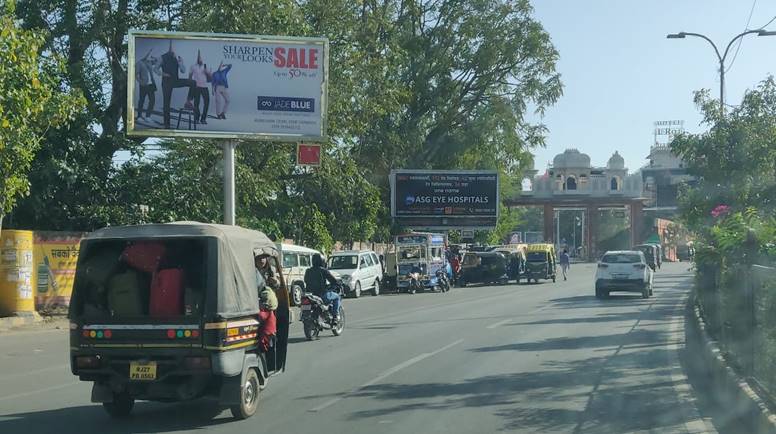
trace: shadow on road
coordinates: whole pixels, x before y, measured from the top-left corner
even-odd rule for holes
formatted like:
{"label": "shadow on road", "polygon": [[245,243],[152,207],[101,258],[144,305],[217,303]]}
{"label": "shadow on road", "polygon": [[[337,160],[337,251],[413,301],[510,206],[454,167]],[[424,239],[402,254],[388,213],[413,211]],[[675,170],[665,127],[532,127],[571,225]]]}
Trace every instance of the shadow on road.
{"label": "shadow on road", "polygon": [[[482,408],[503,418],[502,430],[520,430],[528,432],[559,430],[570,432],[623,432],[649,429],[657,432],[684,422],[682,404],[674,396],[669,367],[655,367],[664,364],[668,357],[666,348],[622,353],[613,360],[609,357],[598,357],[566,362],[544,363],[544,371],[485,376],[465,380],[456,383],[380,384],[367,387],[352,395],[354,399],[375,399],[386,403],[380,408],[357,411],[349,415],[351,419],[379,418],[404,412],[411,413],[420,411],[437,412],[468,408]],[[603,377],[612,385],[601,386]],[[321,395],[305,399],[321,399]]]}
{"label": "shadow on road", "polygon": [[637,329],[630,332],[615,334],[610,334],[593,336],[554,338],[546,339],[538,342],[516,343],[494,346],[475,348],[469,351],[480,353],[484,353],[502,351],[521,351],[536,352],[556,350],[564,350],[585,349],[605,347],[616,347],[626,344],[644,344],[658,342],[664,342],[666,339],[666,333],[662,331],[646,330]]}
{"label": "shadow on road", "polygon": [[144,402],[137,402],[131,417],[125,420],[115,420],[110,418],[99,404],[70,407],[58,409],[5,415],[0,418],[0,432],[32,434],[44,433],[71,434],[96,433],[106,434],[115,433],[136,433],[149,434],[167,431],[196,430],[235,421],[228,412],[221,417],[216,418],[221,412],[212,401],[194,401],[189,403],[167,404]]}

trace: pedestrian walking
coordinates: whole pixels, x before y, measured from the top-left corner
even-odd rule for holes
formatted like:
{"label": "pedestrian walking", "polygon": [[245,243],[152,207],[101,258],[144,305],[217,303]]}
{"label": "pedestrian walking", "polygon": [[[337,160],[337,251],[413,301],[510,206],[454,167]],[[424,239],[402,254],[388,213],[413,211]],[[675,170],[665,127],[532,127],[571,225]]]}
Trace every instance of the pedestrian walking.
{"label": "pedestrian walking", "polygon": [[564,280],[564,281],[567,280],[567,273],[570,268],[570,257],[567,249],[564,249],[560,256],[560,263]]}

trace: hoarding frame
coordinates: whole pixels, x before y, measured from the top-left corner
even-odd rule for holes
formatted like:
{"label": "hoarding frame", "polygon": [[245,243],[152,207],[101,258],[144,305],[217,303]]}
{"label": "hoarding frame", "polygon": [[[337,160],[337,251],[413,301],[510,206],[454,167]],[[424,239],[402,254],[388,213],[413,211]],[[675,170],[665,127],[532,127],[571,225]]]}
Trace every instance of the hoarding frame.
{"label": "hoarding frame", "polygon": [[[127,136],[190,138],[219,139],[247,139],[254,140],[295,142],[299,141],[322,142],[327,140],[328,108],[329,56],[329,39],[320,37],[303,37],[217,33],[185,32],[157,31],[134,29],[130,29],[128,33],[127,95],[126,130]],[[195,130],[185,132],[161,128],[152,128],[140,130],[135,130],[135,108],[134,104],[135,84],[135,40],[139,37],[145,37],[161,39],[224,41],[237,41],[259,43],[314,44],[323,46],[323,60],[321,64],[323,71],[323,80],[321,86],[321,126],[320,135],[313,135],[265,133],[199,131]]]}
{"label": "hoarding frame", "polygon": [[[391,207],[391,216],[393,220],[403,224],[414,219],[437,219],[441,222],[444,219],[460,220],[462,224],[451,224],[425,225],[414,227],[412,229],[441,230],[461,229],[480,230],[489,230],[494,228],[500,216],[500,175],[498,171],[492,170],[447,170],[403,169],[392,169],[389,175],[389,179]],[[465,221],[475,216],[440,216],[436,215],[432,216],[397,216],[395,199],[396,177],[397,174],[436,174],[464,174],[473,175],[477,174],[490,175],[495,175],[496,179],[496,211],[495,216],[489,216],[486,218],[492,218],[496,221],[493,226],[483,225],[473,225]]]}

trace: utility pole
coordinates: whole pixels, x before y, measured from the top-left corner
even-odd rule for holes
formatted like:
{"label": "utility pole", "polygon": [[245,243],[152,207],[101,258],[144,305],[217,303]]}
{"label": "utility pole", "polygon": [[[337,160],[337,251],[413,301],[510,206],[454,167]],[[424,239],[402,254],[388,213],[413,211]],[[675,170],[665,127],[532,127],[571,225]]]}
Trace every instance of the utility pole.
{"label": "utility pole", "polygon": [[734,42],[743,37],[750,34],[756,34],[759,36],[772,36],[776,35],[776,32],[761,30],[747,30],[737,35],[731,39],[722,55],[712,40],[706,36],[698,33],[682,32],[667,35],[667,39],[683,39],[687,36],[692,36],[701,38],[710,43],[714,50],[718,60],[719,64],[720,90],[720,111],[721,117],[724,117],[725,110],[724,97],[725,75],[725,62],[730,49]]}
{"label": "utility pole", "polygon": [[224,177],[223,181],[224,201],[223,212],[224,210],[224,224],[229,225],[235,225],[235,216],[236,212],[235,201],[235,165],[234,154],[236,143],[232,140],[225,140],[223,144]]}

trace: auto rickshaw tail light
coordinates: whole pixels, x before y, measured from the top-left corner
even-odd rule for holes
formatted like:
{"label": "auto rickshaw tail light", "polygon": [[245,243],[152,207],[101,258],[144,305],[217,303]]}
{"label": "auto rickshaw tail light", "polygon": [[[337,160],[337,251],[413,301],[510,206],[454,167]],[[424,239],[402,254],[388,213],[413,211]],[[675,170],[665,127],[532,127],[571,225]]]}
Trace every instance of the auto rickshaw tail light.
{"label": "auto rickshaw tail light", "polygon": [[301,304],[304,305],[310,305],[311,303],[309,298],[305,297],[303,297],[301,301]]}

